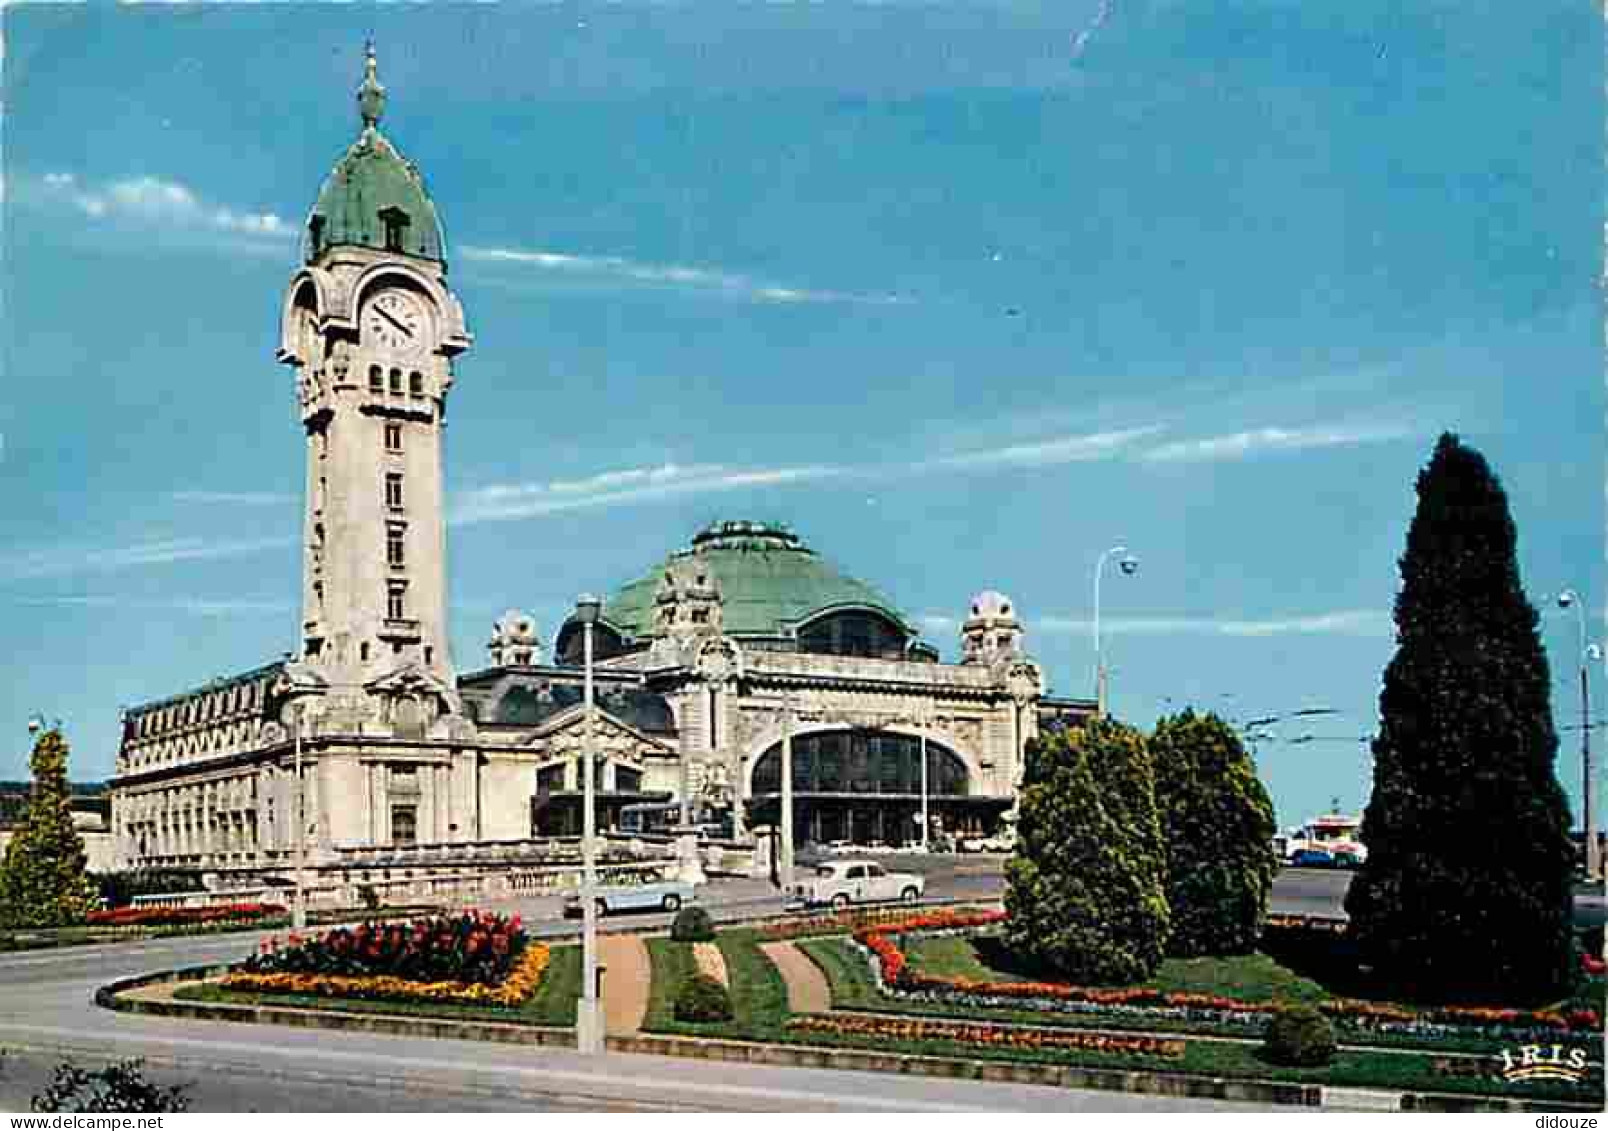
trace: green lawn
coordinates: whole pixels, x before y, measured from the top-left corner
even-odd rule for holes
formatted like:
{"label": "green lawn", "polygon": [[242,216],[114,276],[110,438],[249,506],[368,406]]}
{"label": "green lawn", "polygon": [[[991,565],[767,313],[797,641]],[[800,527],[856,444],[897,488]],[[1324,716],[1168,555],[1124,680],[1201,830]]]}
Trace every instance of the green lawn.
{"label": "green lawn", "polygon": [[697,971],[691,945],[662,938],[646,939],[653,977],[644,1029],[648,1031],[740,1039],[773,1038],[782,1032],[788,1017],[785,985],[778,971],[759,948],[760,936],[752,930],[737,929],[719,932],[716,941],[726,961],[734,1016],[731,1022],[699,1024],[675,1020],[672,1009],[675,990]]}
{"label": "green lawn", "polygon": [[[1300,1070],[1271,1065],[1259,1057],[1256,1044],[1189,1039],[1182,1059],[1126,1056],[1071,1050],[1023,1051],[956,1046],[945,1042],[878,1041],[876,1048],[931,1055],[1075,1064],[1097,1067],[1153,1067],[1173,1072],[1423,1091],[1530,1096],[1575,1102],[1590,1101],[1593,1094],[1583,1086],[1552,1082],[1518,1084],[1454,1077],[1435,1071],[1436,1051],[1423,1046],[1394,1052],[1385,1047],[1347,1049],[1327,1068]],[[1142,1027],[1089,1015],[1043,1013],[1021,1010],[972,1009],[890,998],[878,992],[863,956],[842,938],[804,940],[796,944],[826,975],[832,987],[834,1008],[940,1018],[983,1020],[1039,1026],[1176,1033],[1180,1035],[1251,1035],[1248,1030],[1177,1022],[1169,1019],[1145,1020]],[[786,1035],[781,1039],[848,1046],[864,1042],[822,1034]],[[1501,1043],[1485,1041],[1476,1051],[1495,1051]],[[1601,1074],[1596,1081],[1600,1097]]]}
{"label": "green lawn", "polygon": [[572,1027],[575,1019],[575,1003],[580,991],[581,953],[577,945],[553,947],[549,964],[533,996],[517,1007],[357,999],[298,994],[254,993],[226,990],[212,983],[180,986],[173,995],[180,1000],[309,1008],[364,1013],[491,1021],[547,1027]]}
{"label": "green lawn", "polygon": [[[1249,1023],[1190,1021],[1142,1012],[1096,1014],[988,1007],[910,1000],[882,994],[875,985],[864,957],[846,938],[804,940],[797,944],[823,971],[831,983],[835,1007],[892,1013],[1132,1032],[1144,1031],[1249,1038],[1259,1038],[1264,1023],[1259,1019]],[[1431,1037],[1389,1033],[1349,1033],[1341,1029],[1342,1042],[1375,1048],[1495,1054],[1508,1042],[1496,1039],[1457,1035]],[[1168,974],[1167,967],[1183,967],[1183,973],[1199,979],[1205,963],[1233,960],[1169,960],[1159,978],[1170,978],[1166,988],[1206,992],[1225,992],[1222,987],[1206,987],[1197,981],[1185,981],[1181,973]],[[965,975],[962,947],[944,947],[951,975]],[[965,942],[954,937],[906,941],[906,955],[921,954],[927,944]],[[1602,1047],[1598,1038],[1576,1036],[1570,1043],[1584,1045],[1596,1060]],[[920,967],[936,973],[922,958]],[[1284,970],[1269,959],[1263,960],[1275,969]],[[1305,981],[1285,971],[1280,976]],[[983,977],[988,975],[974,973],[964,976]]]}
{"label": "green lawn", "polygon": [[[1321,985],[1288,969],[1269,957],[1260,953],[1238,956],[1164,960],[1155,977],[1141,984],[1164,992],[1210,993],[1252,1002],[1281,1000],[1322,1001],[1330,996]],[[938,976],[1005,982],[1026,980],[1023,973],[1012,971],[998,959],[997,936],[947,936],[906,938],[902,945],[908,959],[920,971]]]}

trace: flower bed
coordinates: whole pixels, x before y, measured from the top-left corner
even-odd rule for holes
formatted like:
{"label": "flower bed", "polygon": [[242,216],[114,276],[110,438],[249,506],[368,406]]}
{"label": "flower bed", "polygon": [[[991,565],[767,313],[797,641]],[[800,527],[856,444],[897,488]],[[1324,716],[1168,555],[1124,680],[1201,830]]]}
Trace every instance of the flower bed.
{"label": "flower bed", "polygon": [[93,926],[159,926],[198,925],[232,921],[245,922],[284,915],[287,909],[280,905],[255,902],[244,902],[210,907],[144,907],[128,906],[110,910],[92,911],[86,917],[86,924]]}
{"label": "flower bed", "polygon": [[219,984],[226,989],[261,993],[304,994],[325,997],[399,1001],[516,1006],[529,999],[537,988],[550,960],[550,951],[544,944],[527,943],[505,980],[497,984],[448,981],[427,982],[386,975],[354,976],[307,973],[263,973],[241,972],[228,975]]}
{"label": "flower bed", "polygon": [[940,1041],[980,1047],[1004,1047],[1029,1050],[1059,1049],[1175,1059],[1184,1056],[1185,1042],[1180,1039],[1088,1033],[1071,1030],[1041,1029],[875,1016],[817,1014],[794,1017],[786,1028],[792,1033],[813,1033],[887,1041],[921,1042]]}
{"label": "flower bed", "polygon": [[[1152,987],[1089,987],[1053,982],[1003,982],[933,976],[912,968],[896,937],[901,934],[964,931],[1002,921],[1004,912],[933,912],[893,920],[855,931],[853,937],[872,957],[872,968],[885,992],[973,1006],[1097,1012],[1119,1010],[1165,1010],[1171,1015],[1190,1019],[1250,1023],[1276,1008],[1275,1002],[1251,1002],[1213,994],[1163,991]],[[1602,1021],[1597,1011],[1587,1008],[1562,1011],[1440,1006],[1417,1011],[1390,1004],[1348,999],[1334,999],[1318,1004],[1326,1014],[1356,1027],[1431,1035],[1471,1029],[1493,1031],[1506,1035],[1601,1031]]]}
{"label": "flower bed", "polygon": [[[912,929],[904,925],[912,921],[912,913],[903,907],[852,910],[791,919],[757,928],[756,936],[765,941],[780,941],[811,937],[851,934],[870,927],[897,925],[898,930]],[[923,919],[934,917],[965,917],[969,923],[975,916],[978,923],[994,922],[1003,919],[1004,913],[998,910],[982,911],[972,908],[933,911],[919,917]]]}
{"label": "flower bed", "polygon": [[469,911],[456,917],[431,916],[404,923],[365,923],[355,928],[339,928],[309,939],[292,935],[285,947],[276,939],[265,940],[259,953],[220,983],[225,989],[357,998],[515,1005],[532,995],[549,960],[548,947],[530,942],[518,919]]}

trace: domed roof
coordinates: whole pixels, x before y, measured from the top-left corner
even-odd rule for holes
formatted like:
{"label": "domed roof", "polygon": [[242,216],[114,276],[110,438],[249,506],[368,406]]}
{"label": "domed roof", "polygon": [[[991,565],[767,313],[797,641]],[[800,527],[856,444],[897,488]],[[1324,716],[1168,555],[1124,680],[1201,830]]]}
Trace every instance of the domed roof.
{"label": "domed roof", "polygon": [[722,630],[730,636],[786,636],[794,626],[822,612],[841,607],[871,609],[887,617],[913,637],[918,632],[887,598],[870,585],[844,574],[801,542],[798,536],[782,526],[746,521],[715,522],[694,537],[691,547],[674,553],[644,576],[624,586],[604,603],[602,618],[631,637],[644,638],[653,634],[654,599],[659,582],[673,563],[694,562],[705,567],[718,584],[722,599]]}
{"label": "domed roof", "polygon": [[445,258],[445,241],[441,224],[418,169],[404,157],[377,127],[385,104],[385,89],[378,81],[372,44],[367,53],[367,74],[356,94],[364,126],[358,138],[337,163],[323,185],[306,225],[305,258],[310,261],[326,248],[344,245],[392,251],[443,262]]}

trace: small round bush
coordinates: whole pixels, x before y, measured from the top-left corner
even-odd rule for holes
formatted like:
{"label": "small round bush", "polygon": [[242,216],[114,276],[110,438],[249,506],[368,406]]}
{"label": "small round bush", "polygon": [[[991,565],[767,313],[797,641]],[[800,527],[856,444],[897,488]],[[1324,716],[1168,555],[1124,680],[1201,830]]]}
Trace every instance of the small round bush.
{"label": "small round bush", "polygon": [[677,1020],[694,1023],[727,1021],[732,1018],[732,1008],[727,988],[714,979],[698,973],[683,984],[674,1000],[674,1015]]}
{"label": "small round bush", "polygon": [[1331,1021],[1314,1006],[1303,1004],[1280,1005],[1269,1020],[1264,1034],[1263,1057],[1276,1064],[1293,1067],[1312,1067],[1326,1065],[1332,1061],[1336,1050],[1336,1039]]}
{"label": "small round bush", "polygon": [[715,936],[714,924],[708,912],[700,906],[687,906],[678,912],[673,921],[670,934],[672,940],[682,942],[693,942],[712,941]]}

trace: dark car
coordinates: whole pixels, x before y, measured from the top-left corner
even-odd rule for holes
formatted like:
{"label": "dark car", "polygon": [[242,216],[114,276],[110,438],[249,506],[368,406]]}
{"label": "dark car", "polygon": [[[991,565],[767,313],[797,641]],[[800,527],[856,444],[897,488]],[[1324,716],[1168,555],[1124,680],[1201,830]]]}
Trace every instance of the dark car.
{"label": "dark car", "polygon": [[1298,850],[1291,858],[1290,863],[1292,867],[1330,868],[1335,867],[1337,863],[1336,857],[1327,851],[1307,848]]}

